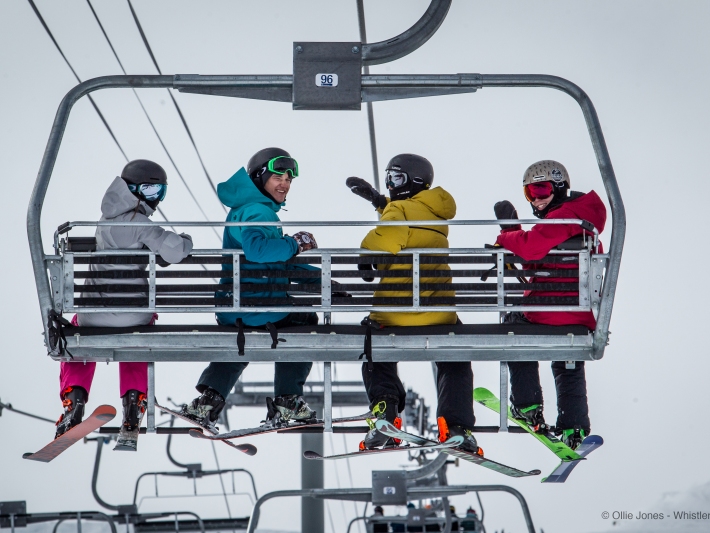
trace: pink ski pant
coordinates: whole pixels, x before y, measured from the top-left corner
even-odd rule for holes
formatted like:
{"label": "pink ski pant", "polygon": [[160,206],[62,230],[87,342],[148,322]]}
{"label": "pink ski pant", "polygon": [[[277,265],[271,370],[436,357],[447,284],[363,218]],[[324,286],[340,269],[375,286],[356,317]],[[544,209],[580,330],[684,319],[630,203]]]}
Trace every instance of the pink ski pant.
{"label": "pink ski pant", "polygon": [[[84,388],[89,394],[96,367],[96,362],[62,362],[60,365],[60,399],[62,395],[62,391],[71,386],[78,386]],[[130,390],[137,390],[143,393],[147,393],[147,370],[148,366],[146,362],[120,362],[119,366],[120,396],[122,397]],[[72,320],[72,324],[76,325],[76,315]],[[150,325],[155,324],[155,318],[151,321]]]}

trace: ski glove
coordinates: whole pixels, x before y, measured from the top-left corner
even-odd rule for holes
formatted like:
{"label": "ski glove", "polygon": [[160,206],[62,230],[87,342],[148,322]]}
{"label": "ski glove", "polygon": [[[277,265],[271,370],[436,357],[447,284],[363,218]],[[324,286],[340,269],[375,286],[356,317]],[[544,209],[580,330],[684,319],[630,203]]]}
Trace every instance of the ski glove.
{"label": "ski glove", "polygon": [[346,184],[351,190],[355,194],[369,201],[377,209],[384,209],[387,205],[386,197],[378,192],[375,188],[366,181],[357,177],[350,177],[346,179]]}
{"label": "ski glove", "polygon": [[298,246],[298,253],[309,250],[318,248],[317,242],[312,234],[308,232],[302,231],[294,234],[292,237],[297,242]]}
{"label": "ski glove", "polygon": [[[516,210],[512,203],[506,200],[497,202],[494,206],[494,211],[497,219],[518,219],[518,215]],[[520,225],[506,224],[500,224],[500,227],[504,230],[517,230],[522,229]]]}
{"label": "ski glove", "polygon": [[366,273],[372,270],[376,270],[375,266],[371,264],[358,264],[358,270],[361,271],[361,276],[364,281],[369,282],[373,282],[375,278]]}

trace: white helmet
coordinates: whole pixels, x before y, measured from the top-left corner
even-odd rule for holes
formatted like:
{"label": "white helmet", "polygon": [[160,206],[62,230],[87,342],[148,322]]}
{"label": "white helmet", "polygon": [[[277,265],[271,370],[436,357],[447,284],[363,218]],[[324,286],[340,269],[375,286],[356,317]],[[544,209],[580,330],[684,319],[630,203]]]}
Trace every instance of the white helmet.
{"label": "white helmet", "polygon": [[527,168],[524,174],[523,182],[523,186],[530,184],[542,182],[553,182],[556,188],[565,186],[569,189],[570,185],[570,180],[569,175],[565,167],[559,162],[552,160],[543,160],[533,164]]}

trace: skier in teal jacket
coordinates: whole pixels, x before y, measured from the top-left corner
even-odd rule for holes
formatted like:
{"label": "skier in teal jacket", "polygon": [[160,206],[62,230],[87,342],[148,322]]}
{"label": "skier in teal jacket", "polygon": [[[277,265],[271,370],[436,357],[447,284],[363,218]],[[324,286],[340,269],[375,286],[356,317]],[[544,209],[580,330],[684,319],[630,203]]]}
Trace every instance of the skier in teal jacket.
{"label": "skier in teal jacket", "polygon": [[[277,148],[266,148],[256,153],[249,161],[246,169],[242,168],[225,182],[219,184],[217,189],[220,200],[231,209],[227,217],[227,222],[279,222],[278,211],[283,207],[293,179],[298,176],[298,164],[287,151]],[[299,232],[291,236],[283,235],[282,228],[275,226],[258,226],[236,227],[224,228],[223,249],[244,249],[244,270],[287,270],[312,272],[313,276],[293,278],[296,283],[320,283],[320,270],[311,266],[284,263],[300,252],[318,247],[313,235],[307,232]],[[225,404],[225,399],[248,364],[244,362],[212,362],[203,372],[195,388],[202,394],[182,409],[184,415],[207,427],[213,427]],[[302,398],[303,386],[312,366],[311,362],[277,362],[275,366],[274,399],[267,398],[267,420],[306,420],[315,418],[315,413]],[[239,319],[246,327],[260,327],[270,323],[277,327],[318,324],[318,318],[315,312],[226,312],[215,314],[220,325],[236,326]],[[241,301],[248,304],[250,299],[271,298],[288,299],[287,291],[266,290],[241,292]],[[289,284],[289,278],[264,276],[251,278],[242,274],[242,284]],[[222,285],[232,281],[232,264],[225,264],[222,268],[228,276],[221,280]],[[232,297],[232,292],[217,292],[218,297]]]}

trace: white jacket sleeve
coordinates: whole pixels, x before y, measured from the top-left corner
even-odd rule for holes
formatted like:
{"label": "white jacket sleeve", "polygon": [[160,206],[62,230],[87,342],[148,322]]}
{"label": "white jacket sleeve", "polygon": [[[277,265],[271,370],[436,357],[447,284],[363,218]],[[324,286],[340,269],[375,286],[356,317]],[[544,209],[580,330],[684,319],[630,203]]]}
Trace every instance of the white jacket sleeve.
{"label": "white jacket sleeve", "polygon": [[179,235],[171,231],[166,230],[159,226],[141,228],[138,236],[138,240],[152,251],[158,254],[166,261],[170,263],[178,263],[184,259],[193,249],[192,239],[190,235],[184,234]]}

